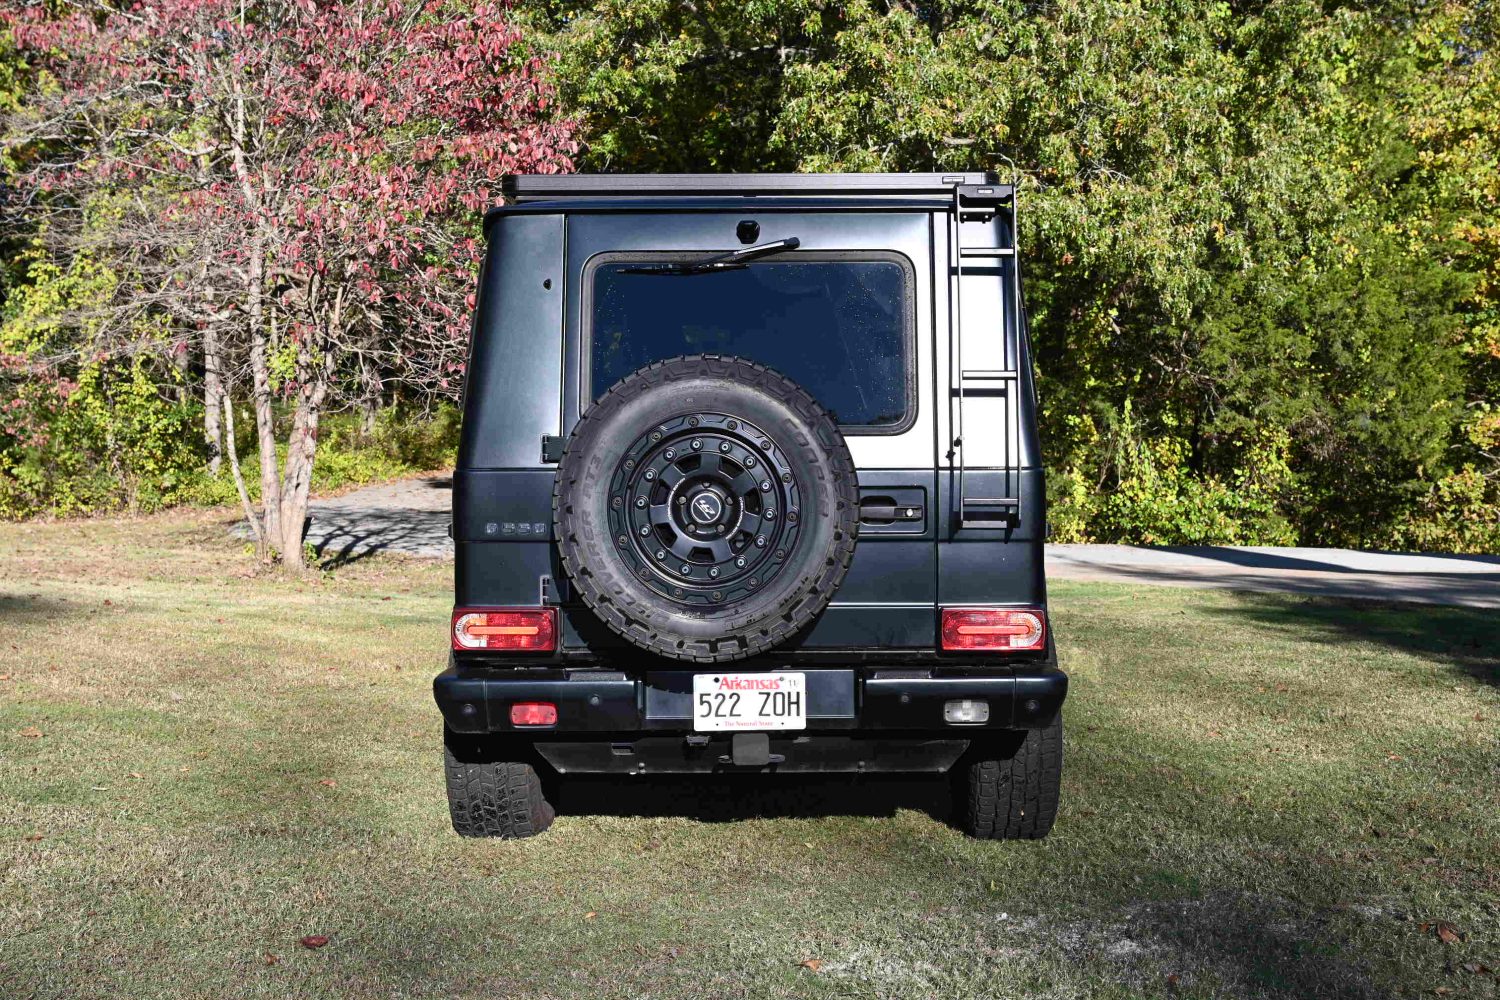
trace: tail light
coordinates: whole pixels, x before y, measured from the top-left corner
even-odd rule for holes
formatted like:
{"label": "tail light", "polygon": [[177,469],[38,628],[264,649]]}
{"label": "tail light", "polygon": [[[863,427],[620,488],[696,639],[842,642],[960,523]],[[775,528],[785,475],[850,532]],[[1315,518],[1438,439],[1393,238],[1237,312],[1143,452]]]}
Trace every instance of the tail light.
{"label": "tail light", "polygon": [[487,609],[457,608],[452,615],[452,648],[456,650],[488,650],[518,652],[550,652],[556,649],[556,608],[506,609]]}
{"label": "tail light", "polygon": [[1046,642],[1046,617],[1043,609],[966,609],[944,608],[941,614],[941,648],[950,651],[979,651],[1010,652],[1043,650]]}
{"label": "tail light", "polygon": [[557,723],[558,715],[555,703],[545,702],[518,702],[511,706],[509,716],[513,726],[551,726]]}

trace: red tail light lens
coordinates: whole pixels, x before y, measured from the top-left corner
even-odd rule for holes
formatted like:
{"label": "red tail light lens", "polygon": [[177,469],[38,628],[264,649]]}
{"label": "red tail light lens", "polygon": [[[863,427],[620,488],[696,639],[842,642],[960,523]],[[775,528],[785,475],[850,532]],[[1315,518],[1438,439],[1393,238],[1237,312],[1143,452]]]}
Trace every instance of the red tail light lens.
{"label": "red tail light lens", "polygon": [[454,610],[452,618],[452,647],[456,650],[490,650],[516,652],[550,652],[556,649],[556,610],[551,608],[517,609],[512,610],[459,608]]}
{"label": "red tail light lens", "polygon": [[512,705],[510,711],[510,722],[516,726],[550,726],[557,724],[558,714],[555,704],[540,702],[520,702]]}
{"label": "red tail light lens", "polygon": [[1043,650],[1046,642],[1046,624],[1045,611],[1038,609],[960,609],[944,608],[941,615],[941,646],[946,651],[988,651],[1005,652]]}

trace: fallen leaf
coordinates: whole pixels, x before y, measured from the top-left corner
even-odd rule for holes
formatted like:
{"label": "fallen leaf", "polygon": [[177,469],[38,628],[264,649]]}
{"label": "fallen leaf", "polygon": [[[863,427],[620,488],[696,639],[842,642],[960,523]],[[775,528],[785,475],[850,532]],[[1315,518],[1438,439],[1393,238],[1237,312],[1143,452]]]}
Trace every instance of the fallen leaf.
{"label": "fallen leaf", "polygon": [[681,953],[681,949],[675,946],[664,946],[662,951],[665,956],[672,959],[679,957]]}
{"label": "fallen leaf", "polygon": [[139,780],[143,780],[143,775],[138,772],[131,772],[126,776],[132,779]]}
{"label": "fallen leaf", "polygon": [[32,726],[23,728],[19,731],[19,735],[24,738],[39,738],[43,736],[42,732],[39,728]]}
{"label": "fallen leaf", "polygon": [[1275,691],[1278,693],[1285,693],[1289,691],[1288,685],[1284,683],[1279,683],[1275,685]]}
{"label": "fallen leaf", "polygon": [[35,842],[43,840],[43,835],[38,833],[25,835],[24,840],[28,842]]}
{"label": "fallen leaf", "polygon": [[385,596],[380,599],[383,601],[390,601],[392,598],[388,596]]}
{"label": "fallen leaf", "polygon": [[586,920],[594,920],[598,916],[597,911],[589,911],[585,913],[583,919]]}
{"label": "fallen leaf", "polygon": [[0,682],[6,681],[10,681],[13,677],[7,673],[5,674],[0,674]]}
{"label": "fallen leaf", "polygon": [[1476,962],[1463,963],[1462,968],[1466,971],[1472,974],[1487,974],[1490,970],[1485,964]]}
{"label": "fallen leaf", "polygon": [[311,949],[316,949],[321,948],[329,943],[329,938],[324,935],[307,935],[300,939],[300,943],[306,948]]}
{"label": "fallen leaf", "polygon": [[279,962],[279,957],[271,953],[264,953],[264,964],[268,966],[274,965]]}
{"label": "fallen leaf", "polygon": [[1447,921],[1438,921],[1435,926],[1435,933],[1439,940],[1446,944],[1453,944],[1461,940],[1462,935],[1458,931],[1456,927]]}
{"label": "fallen leaf", "polygon": [[1451,994],[1451,989],[1446,987],[1437,987],[1432,991],[1436,995],[1443,996]]}
{"label": "fallen leaf", "polygon": [[[1481,722],[1485,720],[1485,716],[1479,712],[1475,712],[1473,718],[1475,722]],[[8,675],[7,677],[0,677],[0,680],[8,679]]]}
{"label": "fallen leaf", "polygon": [[1180,980],[1180,976],[1175,973],[1166,976],[1166,981],[1169,986],[1175,986],[1179,984]]}
{"label": "fallen leaf", "polygon": [[103,603],[106,607],[112,605],[112,601],[109,599],[105,599]]}
{"label": "fallen leaf", "polygon": [[336,780],[331,779],[321,779],[319,784],[326,787],[333,788],[337,786]]}
{"label": "fallen leaf", "polygon": [[798,962],[799,966],[815,973],[819,972],[823,963],[822,959],[812,958]]}

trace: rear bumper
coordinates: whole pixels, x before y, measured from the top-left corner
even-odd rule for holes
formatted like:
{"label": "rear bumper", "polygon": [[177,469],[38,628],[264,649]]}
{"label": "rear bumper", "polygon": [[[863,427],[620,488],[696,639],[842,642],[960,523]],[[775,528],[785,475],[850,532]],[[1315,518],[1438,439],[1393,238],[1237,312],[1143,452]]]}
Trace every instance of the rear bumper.
{"label": "rear bumper", "polygon": [[[1068,678],[1054,663],[968,664],[961,667],[795,667],[808,676],[809,700],[807,734],[883,733],[966,741],[983,732],[1039,728],[1053,720],[1067,694]],[[505,733],[529,735],[540,741],[584,733],[607,743],[609,734],[691,734],[689,703],[691,681],[694,669],[650,671],[641,676],[595,669],[469,670],[451,666],[434,680],[434,696],[450,731],[467,734]],[[545,727],[515,727],[509,722],[511,705],[531,700],[556,704],[558,723]],[[982,725],[945,723],[944,703],[962,698],[989,702],[990,720]]]}

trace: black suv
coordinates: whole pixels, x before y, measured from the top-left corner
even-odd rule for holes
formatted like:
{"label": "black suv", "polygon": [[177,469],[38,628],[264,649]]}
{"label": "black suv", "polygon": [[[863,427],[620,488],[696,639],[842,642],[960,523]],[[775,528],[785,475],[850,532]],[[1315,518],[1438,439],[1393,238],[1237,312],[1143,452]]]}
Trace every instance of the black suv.
{"label": "black suv", "polygon": [[990,174],[521,176],[508,180],[509,203],[488,215],[452,500],[457,582],[449,667],[434,682],[446,726],[447,785],[454,828],[462,835],[520,837],[550,825],[554,782],[569,774],[721,774],[735,772],[929,772],[954,776],[959,824],[980,838],[1041,838],[1052,828],[1058,801],[1066,675],[1057,668],[1043,575],[1044,498],[1031,361],[1015,240],[1014,188]]}

